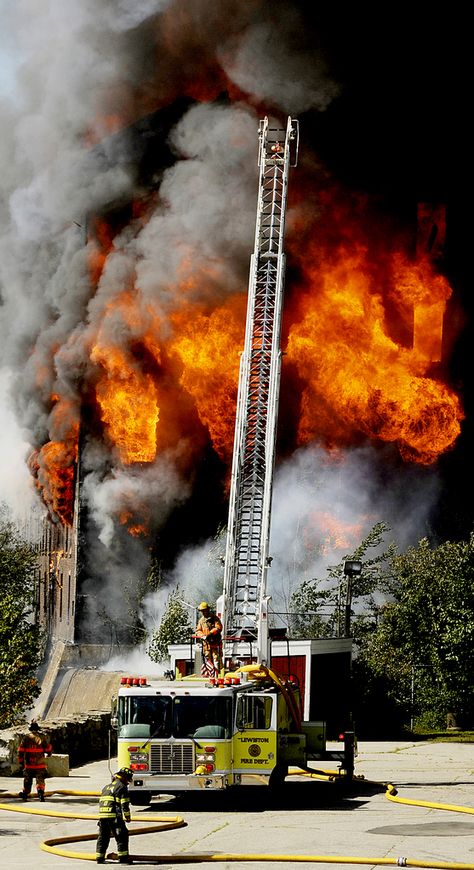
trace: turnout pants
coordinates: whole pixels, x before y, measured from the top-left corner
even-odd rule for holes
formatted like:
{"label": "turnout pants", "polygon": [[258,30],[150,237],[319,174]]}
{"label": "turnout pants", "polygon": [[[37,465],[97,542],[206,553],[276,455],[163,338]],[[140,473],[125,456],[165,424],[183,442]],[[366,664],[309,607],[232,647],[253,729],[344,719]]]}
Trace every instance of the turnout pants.
{"label": "turnout pants", "polygon": [[220,645],[214,645],[204,642],[202,646],[203,664],[203,675],[209,676],[218,677],[222,666],[222,651]]}
{"label": "turnout pants", "polygon": [[30,794],[34,777],[36,780],[36,784],[37,792],[44,792],[45,788],[45,784],[46,768],[24,769],[23,790],[26,795]]}
{"label": "turnout pants", "polygon": [[111,838],[116,839],[118,858],[128,857],[129,853],[128,849],[129,839],[129,833],[125,823],[122,819],[104,819],[98,821],[99,833],[96,845],[96,858],[105,858],[106,854]]}

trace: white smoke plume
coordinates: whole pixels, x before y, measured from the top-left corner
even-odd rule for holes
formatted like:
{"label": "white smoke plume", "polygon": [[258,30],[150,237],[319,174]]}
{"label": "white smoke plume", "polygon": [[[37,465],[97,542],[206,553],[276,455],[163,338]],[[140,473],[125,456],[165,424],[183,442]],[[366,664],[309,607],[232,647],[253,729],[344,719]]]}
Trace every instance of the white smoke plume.
{"label": "white smoke plume", "polygon": [[[376,451],[371,447],[356,448],[332,455],[317,446],[299,449],[277,468],[274,482],[270,545],[271,564],[267,574],[268,591],[276,624],[287,624],[291,595],[303,581],[316,580],[324,586],[328,579],[328,569],[352,554],[376,523],[382,521],[389,527],[379,550],[369,550],[370,558],[385,550],[393,540],[401,553],[430,533],[429,516],[439,496],[440,479],[432,469],[409,466],[393,468],[393,459],[387,455],[389,451]],[[168,580],[170,586],[180,588],[189,602],[197,602],[203,596],[214,602],[222,590],[223,572],[221,560],[225,552],[225,539],[221,536],[181,553]],[[167,602],[161,592],[147,598],[144,619],[151,631]]]}
{"label": "white smoke plume", "polygon": [[[324,583],[328,569],[352,554],[376,523],[383,521],[388,527],[382,550],[393,540],[401,552],[429,533],[429,516],[439,494],[439,481],[432,469],[408,466],[393,471],[393,462],[387,455],[390,450],[379,452],[368,446],[330,456],[318,447],[300,449],[279,467],[275,476],[270,547],[272,563],[268,576],[275,611],[288,604],[291,594],[302,581],[316,579]],[[371,558],[376,551],[370,551]]]}

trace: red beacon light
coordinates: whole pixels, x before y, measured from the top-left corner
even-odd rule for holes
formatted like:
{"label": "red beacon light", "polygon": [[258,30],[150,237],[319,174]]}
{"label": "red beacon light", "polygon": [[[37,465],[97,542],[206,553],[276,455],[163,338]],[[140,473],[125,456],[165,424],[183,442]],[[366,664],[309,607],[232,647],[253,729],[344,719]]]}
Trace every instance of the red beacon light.
{"label": "red beacon light", "polygon": [[146,677],[141,677],[139,682],[140,686],[148,686]]}

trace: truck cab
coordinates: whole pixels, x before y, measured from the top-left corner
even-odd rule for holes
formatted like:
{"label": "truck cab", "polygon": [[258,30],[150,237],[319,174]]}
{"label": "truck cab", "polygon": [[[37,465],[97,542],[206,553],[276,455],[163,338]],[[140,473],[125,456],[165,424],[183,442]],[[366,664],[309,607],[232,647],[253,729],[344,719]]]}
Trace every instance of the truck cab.
{"label": "truck cab", "polygon": [[222,790],[243,784],[276,785],[283,781],[290,765],[304,768],[315,751],[320,758],[324,757],[324,723],[301,723],[298,719],[299,700],[297,686],[291,690],[292,703],[288,703],[287,689],[283,690],[270,679],[247,679],[243,675],[230,675],[212,684],[199,679],[185,679],[169,682],[141,679],[139,686],[127,683],[120,687],[117,700],[115,720],[118,744],[118,767],[129,766],[134,774],[129,789],[131,801],[137,805],[146,805],[158,794],[177,794],[194,790]]}

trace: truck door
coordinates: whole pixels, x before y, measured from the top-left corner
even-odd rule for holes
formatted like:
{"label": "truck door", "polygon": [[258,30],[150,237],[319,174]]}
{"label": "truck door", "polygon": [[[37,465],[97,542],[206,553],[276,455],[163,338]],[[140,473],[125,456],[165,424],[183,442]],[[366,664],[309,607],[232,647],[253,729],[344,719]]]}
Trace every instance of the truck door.
{"label": "truck door", "polygon": [[233,742],[234,773],[270,774],[276,763],[276,709],[275,696],[268,694],[251,693],[238,695],[236,707],[235,728]]}

